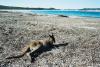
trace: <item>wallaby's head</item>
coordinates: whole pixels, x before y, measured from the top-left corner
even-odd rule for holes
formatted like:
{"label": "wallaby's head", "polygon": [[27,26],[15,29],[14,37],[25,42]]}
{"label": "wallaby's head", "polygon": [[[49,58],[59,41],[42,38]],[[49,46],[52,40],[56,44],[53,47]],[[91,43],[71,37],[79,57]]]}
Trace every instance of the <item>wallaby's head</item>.
{"label": "wallaby's head", "polygon": [[49,36],[52,40],[54,44],[55,42],[55,38],[52,32],[52,35],[49,35]]}

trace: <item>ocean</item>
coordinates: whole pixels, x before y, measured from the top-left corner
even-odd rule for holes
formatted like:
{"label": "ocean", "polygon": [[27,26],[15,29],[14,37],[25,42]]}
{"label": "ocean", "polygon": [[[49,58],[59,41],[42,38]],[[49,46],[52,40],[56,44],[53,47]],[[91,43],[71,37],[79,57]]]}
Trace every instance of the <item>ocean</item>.
{"label": "ocean", "polygon": [[34,14],[38,14],[49,15],[47,14],[52,15],[59,15],[70,16],[74,16],[83,17],[87,17],[100,18],[100,12],[89,12],[85,11],[71,10],[5,10],[8,11],[19,12],[30,13]]}
{"label": "ocean", "polygon": [[72,10],[33,10],[30,12],[37,14],[45,14],[56,15],[60,15],[69,16],[73,16],[86,17],[91,17],[100,18],[100,12],[92,12],[80,11],[76,10],[78,11]]}

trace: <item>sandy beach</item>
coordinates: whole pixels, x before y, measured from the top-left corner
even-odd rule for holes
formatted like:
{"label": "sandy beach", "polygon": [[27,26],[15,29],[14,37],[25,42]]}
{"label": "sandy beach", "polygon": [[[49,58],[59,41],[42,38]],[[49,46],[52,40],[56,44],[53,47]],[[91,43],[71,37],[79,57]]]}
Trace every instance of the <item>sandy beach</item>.
{"label": "sandy beach", "polygon": [[[15,12],[2,12],[4,11],[0,12],[0,67],[99,67],[100,65],[100,20],[99,18],[73,17],[63,17],[55,15],[41,15],[25,13]],[[55,45],[61,45],[57,48],[51,48],[51,50],[48,50],[42,53],[35,57],[35,61],[32,63],[31,64],[28,58],[27,60],[27,56],[25,56],[19,59],[14,59],[8,60],[4,59],[9,56],[16,55],[20,54],[21,49],[31,40],[35,40],[47,38],[50,33],[52,33],[55,35],[56,41]],[[61,44],[67,44],[66,46]]]}

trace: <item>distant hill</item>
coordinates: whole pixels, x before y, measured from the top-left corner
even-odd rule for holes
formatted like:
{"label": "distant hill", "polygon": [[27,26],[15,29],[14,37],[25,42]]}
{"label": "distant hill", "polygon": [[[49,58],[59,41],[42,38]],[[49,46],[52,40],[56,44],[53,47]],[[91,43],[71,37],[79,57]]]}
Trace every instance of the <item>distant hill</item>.
{"label": "distant hill", "polygon": [[34,8],[24,7],[20,7],[8,6],[0,5],[0,9],[17,9],[21,10],[19,9],[27,10],[25,9],[30,10],[54,10],[56,8]]}

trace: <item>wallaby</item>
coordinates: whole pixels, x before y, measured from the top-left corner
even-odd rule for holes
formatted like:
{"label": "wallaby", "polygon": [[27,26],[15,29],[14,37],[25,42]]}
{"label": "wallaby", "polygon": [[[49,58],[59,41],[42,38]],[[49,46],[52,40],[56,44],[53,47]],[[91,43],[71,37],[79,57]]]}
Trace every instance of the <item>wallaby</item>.
{"label": "wallaby", "polygon": [[[49,37],[43,40],[33,40],[28,43],[29,44],[25,46],[27,47],[24,47],[21,55],[13,56],[5,58],[7,59],[20,58],[24,56],[24,55],[28,55],[26,56],[31,57],[30,54],[31,53],[38,49],[42,46],[53,45],[54,42],[55,44],[55,38],[53,34],[51,35],[49,35]],[[31,60],[32,60],[32,59],[31,58]]]}

